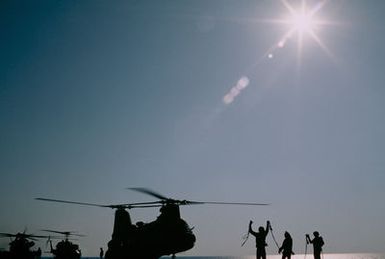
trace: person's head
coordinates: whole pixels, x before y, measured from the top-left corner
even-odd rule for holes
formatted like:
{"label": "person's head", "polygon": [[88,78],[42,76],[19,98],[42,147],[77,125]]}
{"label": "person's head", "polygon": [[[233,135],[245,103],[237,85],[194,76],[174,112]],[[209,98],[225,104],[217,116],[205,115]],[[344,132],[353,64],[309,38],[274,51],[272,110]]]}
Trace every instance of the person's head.
{"label": "person's head", "polygon": [[291,238],[291,235],[286,231],[284,234],[285,238]]}
{"label": "person's head", "polygon": [[265,231],[263,227],[261,225],[258,230],[260,231],[258,232],[264,232]]}
{"label": "person's head", "polygon": [[315,237],[319,237],[319,232],[318,231],[314,231],[313,234]]}

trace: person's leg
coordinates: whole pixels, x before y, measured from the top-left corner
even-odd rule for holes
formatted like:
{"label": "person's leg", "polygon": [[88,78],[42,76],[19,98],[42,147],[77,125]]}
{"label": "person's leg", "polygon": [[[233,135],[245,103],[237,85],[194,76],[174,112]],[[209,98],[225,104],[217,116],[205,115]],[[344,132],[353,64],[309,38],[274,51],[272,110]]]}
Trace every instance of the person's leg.
{"label": "person's leg", "polygon": [[266,250],[264,249],[262,250],[261,251],[261,257],[262,259],[266,259]]}

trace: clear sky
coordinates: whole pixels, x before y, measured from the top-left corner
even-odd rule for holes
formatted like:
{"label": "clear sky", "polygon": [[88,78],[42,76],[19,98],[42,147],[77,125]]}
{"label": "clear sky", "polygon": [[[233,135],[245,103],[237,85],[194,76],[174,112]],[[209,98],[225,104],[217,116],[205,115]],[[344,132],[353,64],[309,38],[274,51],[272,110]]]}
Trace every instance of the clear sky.
{"label": "clear sky", "polygon": [[[253,219],[256,227],[271,219],[275,235],[281,243],[285,229],[293,235],[295,253],[304,253],[305,234],[318,230],[326,241],[325,252],[382,252],[385,238],[385,136],[385,29],[384,24],[385,0],[329,0],[313,16],[323,22],[314,28],[315,35],[305,32],[301,41],[294,34],[279,45],[290,26],[273,20],[285,19],[289,13],[283,1],[261,0],[126,0],[40,0],[28,1],[2,0],[0,8],[0,232],[28,231],[37,234],[42,229],[77,231],[88,236],[78,240],[84,255],[97,255],[100,247],[105,247],[111,236],[114,211],[107,209],[38,202],[33,197],[44,197],[107,204],[147,201],[152,197],[130,191],[125,187],[146,187],[168,196],[180,199],[238,202],[271,202],[269,207],[195,206],[181,208],[182,215],[194,229],[198,243],[185,255],[241,255],[254,253],[253,240],[241,247],[241,236],[246,233],[248,221]],[[133,221],[152,221],[158,214],[157,209],[130,210]],[[272,239],[268,236],[268,253],[277,253]],[[6,248],[9,240],[2,238],[0,247]],[[307,1],[308,7],[317,6],[318,1]],[[294,7],[300,1],[286,1]]]}

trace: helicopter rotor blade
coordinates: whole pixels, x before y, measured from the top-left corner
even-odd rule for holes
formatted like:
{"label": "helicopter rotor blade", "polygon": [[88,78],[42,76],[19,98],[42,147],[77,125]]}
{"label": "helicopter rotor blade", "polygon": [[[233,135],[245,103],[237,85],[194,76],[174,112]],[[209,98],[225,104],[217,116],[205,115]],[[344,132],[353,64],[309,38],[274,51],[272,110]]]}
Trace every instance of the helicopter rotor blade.
{"label": "helicopter rotor blade", "polygon": [[[146,194],[154,197],[159,199],[161,200],[152,202],[154,204],[161,204],[163,205],[168,204],[172,204],[181,205],[179,204],[188,205],[186,204],[182,204],[186,202],[185,200],[183,201],[170,198],[166,197],[163,195],[151,190],[147,188],[139,187],[134,187],[132,188],[125,188]],[[150,204],[152,203],[150,202],[146,203],[142,203],[145,204]]]}
{"label": "helicopter rotor blade", "polygon": [[104,205],[91,203],[77,202],[65,200],[54,199],[42,198],[35,198],[35,200],[45,201],[54,202],[64,203],[73,204],[89,206],[104,207],[109,207],[114,205]]}
{"label": "helicopter rotor blade", "polygon": [[[40,198],[34,198],[37,200],[62,203],[73,204],[88,206],[100,207],[118,209],[146,208],[159,207],[172,204],[177,206],[182,205],[201,205],[205,204],[220,205],[232,205],[255,206],[266,206],[271,204],[265,203],[255,203],[231,202],[206,201],[177,200],[175,199],[165,197],[165,196],[151,190],[147,188],[139,187],[132,187],[127,189],[135,191],[149,195],[154,197],[160,199],[160,200],[148,202],[142,202],[122,204],[112,205],[107,205],[92,203],[81,202],[65,200],[56,199]],[[61,234],[65,234],[60,232],[59,232]]]}
{"label": "helicopter rotor blade", "polygon": [[154,205],[156,204],[152,205],[136,205],[132,208],[151,208],[162,207],[162,205],[160,204]]}
{"label": "helicopter rotor blade", "polygon": [[25,232],[21,233],[14,234],[8,233],[0,233],[0,237],[18,237],[34,240],[36,241],[37,239],[35,238],[48,238],[48,236],[37,235],[29,234],[25,234]]}
{"label": "helicopter rotor blade", "polygon": [[198,201],[182,200],[170,200],[173,202],[178,205],[202,205],[206,203]]}
{"label": "helicopter rotor blade", "polygon": [[[256,206],[264,206],[269,205],[271,204],[263,203],[251,203],[231,202],[227,202],[207,201],[199,201],[181,200],[177,200],[169,198],[166,197],[158,193],[146,188],[140,187],[135,187],[131,188],[126,188],[128,189],[147,194],[162,200],[154,202],[153,203],[153,204],[157,203],[163,204],[168,203],[179,205],[200,205],[204,204],[225,205],[237,205]],[[151,202],[147,203],[141,203],[144,204],[152,204]]]}
{"label": "helicopter rotor blade", "polygon": [[50,202],[54,202],[63,203],[80,205],[89,206],[99,207],[116,209],[119,208],[126,208],[130,209],[131,207],[131,205],[129,204],[125,204],[107,205],[91,203],[79,202],[64,200],[57,199],[39,198],[35,198],[35,200],[46,201]]}
{"label": "helicopter rotor blade", "polygon": [[6,233],[0,233],[0,237],[14,237],[17,235]]}
{"label": "helicopter rotor blade", "polygon": [[237,205],[254,206],[267,206],[271,204],[266,203],[250,203],[232,202],[225,202],[207,201],[185,201],[189,203],[186,205],[202,204],[206,204],[223,205]]}
{"label": "helicopter rotor blade", "polygon": [[42,231],[49,232],[53,233],[60,234],[67,236],[72,236],[85,237],[85,235],[75,233],[75,231],[60,231],[54,230],[44,229],[40,230]]}
{"label": "helicopter rotor blade", "polygon": [[64,200],[57,199],[39,198],[35,198],[35,200],[63,203],[80,205],[107,208],[117,209],[119,208],[128,209],[135,208],[154,207],[158,207],[162,204],[164,204],[164,201],[143,202],[131,203],[124,204],[106,205],[91,203],[79,202]]}
{"label": "helicopter rotor blade", "polygon": [[165,203],[162,201],[153,201],[151,202],[141,202],[126,204],[121,204],[124,206],[130,206],[134,208],[138,207],[139,206],[146,205],[150,205],[161,206],[159,205]]}
{"label": "helicopter rotor blade", "polygon": [[163,200],[168,200],[170,199],[166,197],[149,189],[141,187],[133,187],[131,188],[125,188],[128,189],[133,190],[139,192],[144,193],[157,198]]}
{"label": "helicopter rotor blade", "polygon": [[54,233],[60,234],[64,234],[64,232],[60,231],[51,230],[45,229],[41,229],[41,231],[49,232]]}

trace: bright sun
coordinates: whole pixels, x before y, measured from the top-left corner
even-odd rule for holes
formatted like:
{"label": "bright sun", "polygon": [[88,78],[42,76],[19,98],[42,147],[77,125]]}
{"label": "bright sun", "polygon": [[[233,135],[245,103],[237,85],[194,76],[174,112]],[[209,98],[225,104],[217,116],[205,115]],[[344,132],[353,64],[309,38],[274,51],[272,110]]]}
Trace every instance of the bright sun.
{"label": "bright sun", "polygon": [[323,20],[319,19],[318,14],[329,0],[321,0],[313,6],[308,6],[305,0],[297,1],[298,5],[293,5],[287,0],[281,0],[281,2],[286,8],[289,12],[288,17],[282,20],[276,20],[277,23],[283,24],[288,27],[288,31],[283,35],[275,47],[281,48],[285,46],[287,41],[296,35],[298,47],[298,60],[300,60],[305,38],[309,38],[316,42],[329,56],[333,56],[317,34],[322,26],[331,24],[331,21]]}
{"label": "bright sun", "polygon": [[298,33],[311,32],[314,30],[315,26],[315,22],[310,14],[303,11],[299,11],[301,12],[296,12],[289,21],[292,27],[292,30],[294,30],[298,32]]}
{"label": "bright sun", "polygon": [[323,4],[322,2],[310,9],[306,5],[306,1],[302,0],[301,5],[296,8],[289,4],[286,0],[281,1],[288,10],[290,14],[289,18],[282,22],[290,26],[289,34],[297,33],[301,38],[305,34],[310,34],[313,38],[316,37],[315,30],[320,21],[315,18],[315,14],[322,8]]}

